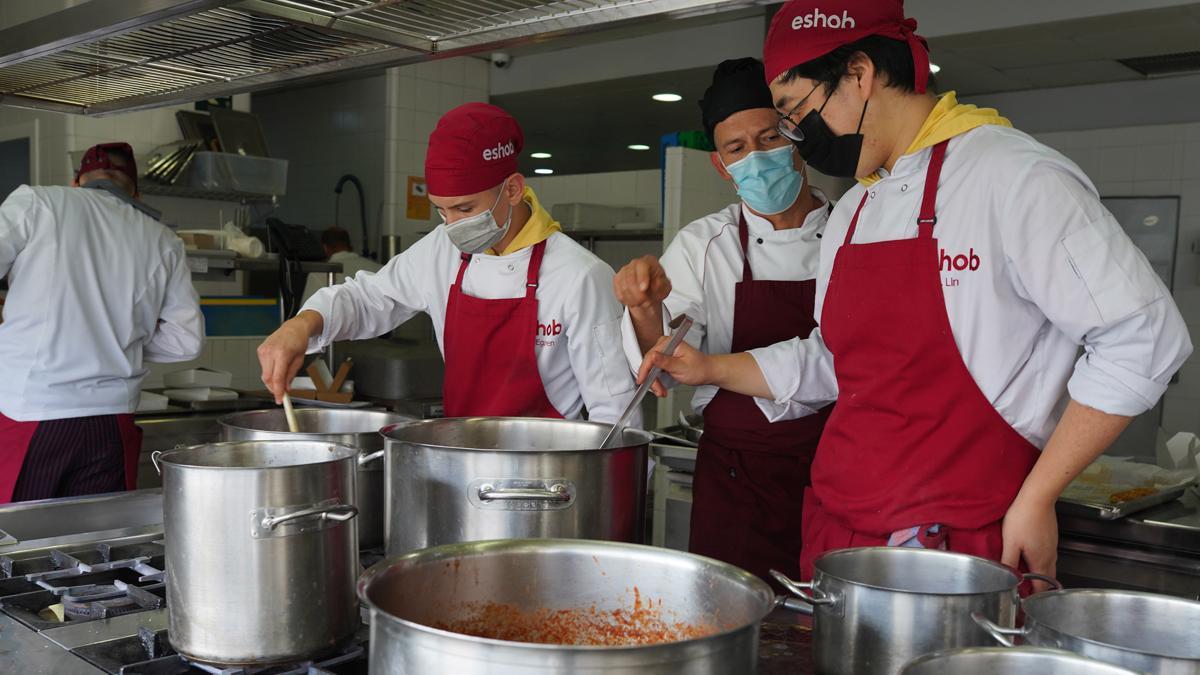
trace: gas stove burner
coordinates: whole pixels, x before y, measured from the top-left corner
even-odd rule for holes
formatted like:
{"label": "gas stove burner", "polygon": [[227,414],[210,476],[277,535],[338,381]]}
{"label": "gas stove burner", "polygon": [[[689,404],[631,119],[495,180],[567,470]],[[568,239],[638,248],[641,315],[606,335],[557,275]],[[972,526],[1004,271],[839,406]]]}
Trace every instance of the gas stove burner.
{"label": "gas stove burner", "polygon": [[114,585],[93,585],[72,588],[62,595],[63,614],[69,620],[84,621],[101,618],[107,618],[142,610],[142,606],[124,590]]}
{"label": "gas stove burner", "polygon": [[353,645],[334,655],[320,660],[305,661],[283,666],[260,667],[252,666],[217,666],[180,658],[193,668],[214,675],[309,675],[329,673],[331,669],[343,664],[347,664],[365,658],[365,648],[361,645]]}

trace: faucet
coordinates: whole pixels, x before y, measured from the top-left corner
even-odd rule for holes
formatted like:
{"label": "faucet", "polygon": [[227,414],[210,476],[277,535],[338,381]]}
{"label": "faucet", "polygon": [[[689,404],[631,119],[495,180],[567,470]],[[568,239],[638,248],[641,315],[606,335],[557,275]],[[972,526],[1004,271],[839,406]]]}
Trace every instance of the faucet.
{"label": "faucet", "polygon": [[368,245],[369,241],[365,213],[365,200],[363,187],[359,178],[353,174],[344,174],[338,180],[334,190],[335,194],[335,209],[334,226],[338,225],[340,206],[340,200],[344,185],[348,182],[352,183],[357,189],[362,237],[362,256],[372,258]]}

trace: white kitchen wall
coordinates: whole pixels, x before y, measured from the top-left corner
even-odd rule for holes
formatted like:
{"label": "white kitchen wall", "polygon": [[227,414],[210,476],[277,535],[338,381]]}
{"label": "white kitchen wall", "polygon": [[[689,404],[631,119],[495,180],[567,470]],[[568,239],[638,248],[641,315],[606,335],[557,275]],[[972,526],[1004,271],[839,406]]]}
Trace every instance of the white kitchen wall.
{"label": "white kitchen wall", "polygon": [[142,385],[143,389],[163,388],[163,376],[168,373],[194,367],[203,367],[227,371],[233,373],[232,387],[236,389],[249,390],[259,390],[264,388],[261,379],[261,371],[255,351],[263,338],[255,336],[243,337],[211,337],[206,339],[201,356],[195,360],[185,363],[163,364],[147,364],[149,372]]}
{"label": "white kitchen wall", "polygon": [[488,102],[489,62],[482,58],[460,57],[426,62],[389,69],[385,74],[386,110],[384,175],[385,189],[384,218],[384,233],[401,236],[404,248],[437,225],[440,220],[432,209],[430,219],[418,220],[406,217],[408,176],[423,177],[425,156],[428,139],[441,115],[453,108],[467,102]]}
{"label": "white kitchen wall", "polygon": [[[1193,340],[1200,348],[1200,258],[1192,249],[1193,245],[1200,246],[1200,123],[1066,131],[1037,134],[1038,139],[1062,152],[1078,164],[1092,179],[1103,197],[1144,196],[1180,196],[1180,224],[1174,280],[1174,296],[1187,323]],[[1171,385],[1165,397],[1162,426],[1169,433],[1182,430],[1200,433],[1200,355],[1194,354],[1180,371],[1178,383]]]}

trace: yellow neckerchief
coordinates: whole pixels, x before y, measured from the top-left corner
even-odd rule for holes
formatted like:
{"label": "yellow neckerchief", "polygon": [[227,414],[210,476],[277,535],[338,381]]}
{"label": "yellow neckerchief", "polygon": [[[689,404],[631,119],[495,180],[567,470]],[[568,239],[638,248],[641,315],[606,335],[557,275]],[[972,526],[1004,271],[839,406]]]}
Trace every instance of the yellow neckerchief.
{"label": "yellow neckerchief", "polygon": [[[507,255],[535,245],[547,239],[554,233],[562,230],[561,226],[540,203],[534,191],[530,187],[526,186],[523,199],[530,207],[531,215],[529,219],[517,235],[500,255]],[[493,249],[489,249],[485,252],[490,255],[497,255]]]}
{"label": "yellow neckerchief", "polygon": [[[959,104],[955,92],[951,91],[943,95],[928,116],[904,155],[912,154],[983,125],[997,125],[1005,127],[1012,127],[1011,122],[992,108],[979,108],[972,104]],[[858,179],[859,183],[869,186],[881,179],[881,175],[877,172]]]}

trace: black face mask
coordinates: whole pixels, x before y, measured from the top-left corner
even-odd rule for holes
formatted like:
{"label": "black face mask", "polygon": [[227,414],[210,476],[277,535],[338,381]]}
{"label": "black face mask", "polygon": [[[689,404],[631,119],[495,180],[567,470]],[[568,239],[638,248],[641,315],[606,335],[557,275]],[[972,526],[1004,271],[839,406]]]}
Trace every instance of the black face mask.
{"label": "black face mask", "polygon": [[864,136],[860,133],[868,101],[865,102],[856,133],[836,136],[820,115],[831,98],[832,92],[819,110],[812,110],[796,125],[796,129],[803,135],[803,141],[792,141],[803,159],[814,168],[824,174],[834,177],[855,178]]}

